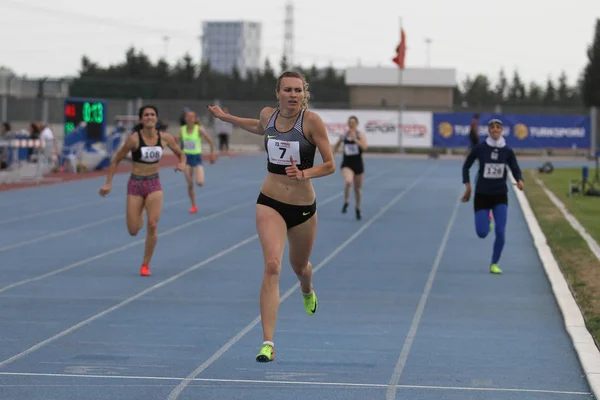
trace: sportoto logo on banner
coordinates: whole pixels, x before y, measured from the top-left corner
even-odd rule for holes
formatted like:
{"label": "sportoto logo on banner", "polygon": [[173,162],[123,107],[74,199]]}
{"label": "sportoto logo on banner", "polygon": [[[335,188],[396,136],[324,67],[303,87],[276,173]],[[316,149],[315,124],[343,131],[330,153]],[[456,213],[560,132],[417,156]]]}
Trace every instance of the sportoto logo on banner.
{"label": "sportoto logo on banner", "polygon": [[[333,145],[348,128],[347,123],[350,116],[356,116],[359,122],[358,130],[366,134],[369,147],[399,147],[399,141],[397,128],[399,121],[399,112],[387,110],[345,110],[323,109],[313,109],[315,113],[319,114],[325,124],[330,142]],[[403,147],[422,148],[428,148],[432,146],[433,137],[432,130],[432,112],[409,111],[402,114]]]}

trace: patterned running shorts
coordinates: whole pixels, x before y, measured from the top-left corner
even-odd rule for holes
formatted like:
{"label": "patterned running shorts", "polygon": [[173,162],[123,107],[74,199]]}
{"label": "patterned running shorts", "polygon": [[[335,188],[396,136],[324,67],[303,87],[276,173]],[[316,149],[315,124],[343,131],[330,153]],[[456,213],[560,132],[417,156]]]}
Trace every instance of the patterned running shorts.
{"label": "patterned running shorts", "polygon": [[147,176],[140,176],[132,174],[129,179],[127,187],[127,194],[129,195],[140,196],[146,198],[150,194],[156,191],[161,191],[162,189],[160,180],[158,174]]}

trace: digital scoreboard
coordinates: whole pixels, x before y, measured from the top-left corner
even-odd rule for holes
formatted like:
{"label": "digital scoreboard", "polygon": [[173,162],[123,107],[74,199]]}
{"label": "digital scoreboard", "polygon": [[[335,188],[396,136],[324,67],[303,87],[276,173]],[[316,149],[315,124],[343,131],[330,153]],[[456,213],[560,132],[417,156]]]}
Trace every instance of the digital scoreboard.
{"label": "digital scoreboard", "polygon": [[106,124],[106,103],[102,101],[76,98],[66,98],[64,104],[64,132],[65,136],[70,134],[82,122],[86,122],[87,140],[103,141]]}

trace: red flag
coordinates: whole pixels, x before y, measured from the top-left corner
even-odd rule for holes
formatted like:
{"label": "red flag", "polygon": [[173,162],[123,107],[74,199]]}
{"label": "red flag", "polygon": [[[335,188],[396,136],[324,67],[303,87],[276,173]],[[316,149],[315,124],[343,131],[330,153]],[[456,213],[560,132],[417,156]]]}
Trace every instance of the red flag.
{"label": "red flag", "polygon": [[406,43],[406,38],[405,33],[403,28],[401,28],[401,40],[399,45],[397,46],[396,51],[396,55],[397,56],[392,59],[394,63],[398,65],[399,68],[404,69],[405,69],[405,65]]}

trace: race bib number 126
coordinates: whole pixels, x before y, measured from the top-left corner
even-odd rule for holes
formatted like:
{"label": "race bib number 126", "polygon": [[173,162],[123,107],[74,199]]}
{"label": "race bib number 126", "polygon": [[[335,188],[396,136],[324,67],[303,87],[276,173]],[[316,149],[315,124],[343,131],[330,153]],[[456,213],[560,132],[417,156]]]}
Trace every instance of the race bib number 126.
{"label": "race bib number 126", "polygon": [[484,178],[491,179],[500,179],[504,177],[505,164],[501,163],[486,163],[484,167],[484,175],[483,173]]}
{"label": "race bib number 126", "polygon": [[290,157],[293,157],[295,163],[298,164],[300,163],[299,141],[285,141],[273,139],[269,139],[267,145],[269,161],[274,164],[283,165],[291,165]]}

